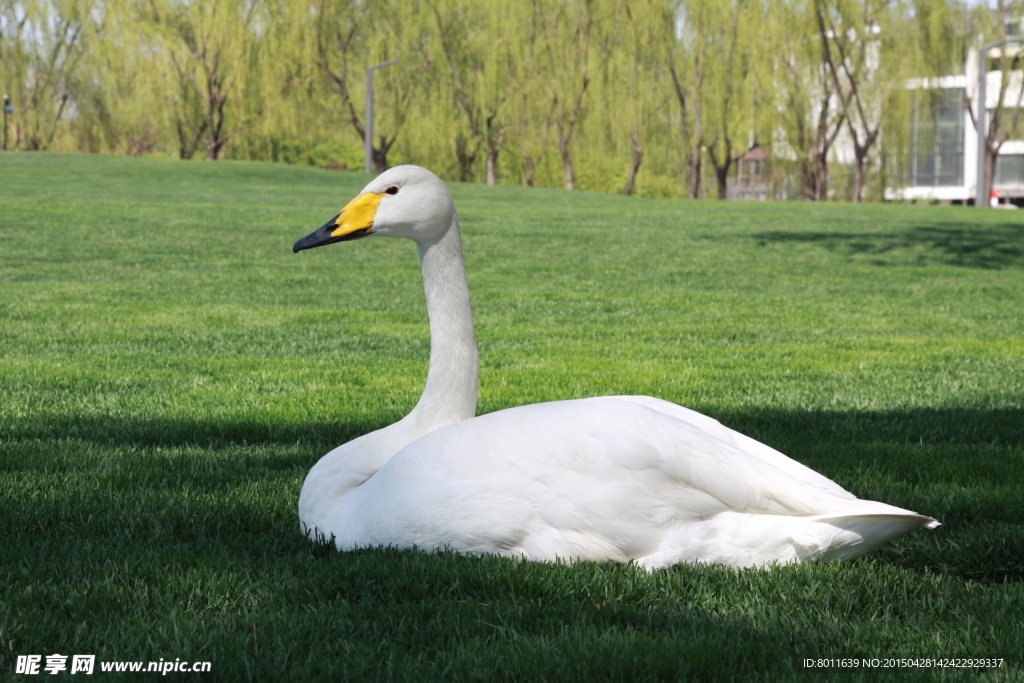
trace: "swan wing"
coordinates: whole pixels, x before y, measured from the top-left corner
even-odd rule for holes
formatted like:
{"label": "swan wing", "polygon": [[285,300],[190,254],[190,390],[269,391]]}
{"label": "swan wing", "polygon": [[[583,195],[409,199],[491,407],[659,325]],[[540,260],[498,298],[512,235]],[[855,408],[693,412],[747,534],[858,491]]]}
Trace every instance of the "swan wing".
{"label": "swan wing", "polygon": [[613,398],[633,402],[664,413],[698,427],[711,436],[720,441],[738,448],[768,463],[810,486],[816,487],[835,496],[851,499],[856,497],[830,479],[792,459],[778,451],[741,433],[729,428],[712,418],[682,406],[657,398],[646,396],[618,396]]}
{"label": "swan wing", "polygon": [[538,404],[509,409],[456,423],[430,433],[410,443],[355,492],[347,507],[352,531],[337,541],[342,548],[379,544],[430,549],[449,547],[468,552],[521,555],[536,559],[568,558],[623,561],[655,554],[681,526],[727,513],[779,516],[811,516],[862,513],[864,504],[875,505],[874,514],[906,511],[870,501],[861,501],[825,479],[766,447],[748,451],[732,432],[709,418],[635,400],[613,397]]}

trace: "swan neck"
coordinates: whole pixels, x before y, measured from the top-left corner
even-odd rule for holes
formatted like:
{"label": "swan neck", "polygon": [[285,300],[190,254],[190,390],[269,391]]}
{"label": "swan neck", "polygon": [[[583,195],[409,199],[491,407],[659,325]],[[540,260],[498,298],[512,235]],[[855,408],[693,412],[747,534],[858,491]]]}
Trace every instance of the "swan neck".
{"label": "swan neck", "polygon": [[450,228],[435,240],[418,243],[418,247],[430,326],[431,344],[430,362],[425,389],[412,415],[424,433],[475,416],[478,385],[478,358],[473,317],[464,263],[457,215],[453,211]]}

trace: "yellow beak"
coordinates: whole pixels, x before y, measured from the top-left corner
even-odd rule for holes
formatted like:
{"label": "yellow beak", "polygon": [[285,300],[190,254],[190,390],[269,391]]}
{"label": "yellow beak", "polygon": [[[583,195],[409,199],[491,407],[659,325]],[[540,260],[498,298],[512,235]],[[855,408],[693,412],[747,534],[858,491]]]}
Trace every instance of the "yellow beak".
{"label": "yellow beak", "polygon": [[373,234],[372,227],[377,210],[384,193],[371,193],[367,192],[358,196],[351,201],[334,217],[318,229],[295,243],[293,247],[293,252],[299,251],[337,242],[357,239]]}
{"label": "yellow beak", "polygon": [[384,193],[363,193],[349,202],[340,212],[338,218],[337,228],[331,233],[333,237],[344,237],[365,230],[367,235],[372,233],[372,226],[376,212]]}

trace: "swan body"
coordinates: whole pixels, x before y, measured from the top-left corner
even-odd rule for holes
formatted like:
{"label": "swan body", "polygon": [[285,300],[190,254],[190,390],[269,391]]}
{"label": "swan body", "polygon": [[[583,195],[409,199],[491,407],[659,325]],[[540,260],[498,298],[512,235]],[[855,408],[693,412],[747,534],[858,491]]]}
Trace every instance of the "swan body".
{"label": "swan body", "polygon": [[308,474],[299,497],[299,518],[305,534],[333,539],[339,551],[377,545],[500,555],[542,561],[634,561],[649,570],[685,562],[743,567],[820,560],[856,558],[915,528],[939,526],[935,519],[878,502],[861,500],[820,474],[700,413],[653,397],[615,396],[526,405],[475,417],[478,360],[455,207],[442,181],[425,169],[402,165],[383,173],[329,223],[294,245],[296,250],[373,235],[409,237],[418,243],[431,329],[431,360],[424,394],[409,415],[394,424],[344,444],[324,456]]}

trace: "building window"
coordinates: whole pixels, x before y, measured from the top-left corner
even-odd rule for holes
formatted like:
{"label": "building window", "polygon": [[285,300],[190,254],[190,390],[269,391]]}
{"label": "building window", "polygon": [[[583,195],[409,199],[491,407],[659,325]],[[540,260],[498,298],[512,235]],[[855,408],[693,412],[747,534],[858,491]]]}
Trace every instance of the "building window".
{"label": "building window", "polygon": [[912,129],[908,186],[963,186],[964,156],[964,92],[962,88],[913,92]]}
{"label": "building window", "polygon": [[994,183],[994,186],[1019,186],[1024,185],[1024,155],[1015,154],[1011,155],[1001,155],[997,157]]}

